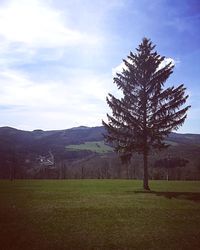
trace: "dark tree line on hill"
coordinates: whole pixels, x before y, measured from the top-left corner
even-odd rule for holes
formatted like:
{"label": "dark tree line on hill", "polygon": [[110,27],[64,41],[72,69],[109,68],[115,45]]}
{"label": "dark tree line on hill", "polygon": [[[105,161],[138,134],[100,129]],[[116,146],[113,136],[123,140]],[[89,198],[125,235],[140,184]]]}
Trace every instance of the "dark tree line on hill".
{"label": "dark tree line on hill", "polygon": [[[31,178],[62,178],[66,179],[77,178],[117,178],[140,179],[143,177],[142,164],[142,156],[135,154],[130,163],[122,164],[114,153],[100,155],[89,151],[66,151],[64,145],[73,140],[75,144],[86,141],[90,138],[94,140],[98,141],[103,139],[102,132],[106,132],[100,127],[98,128],[87,128],[85,132],[84,130],[73,129],[73,137],[70,129],[69,131],[70,139],[67,135],[69,130],[63,131],[39,132],[41,140],[37,141],[38,132],[25,132],[14,129],[6,129],[0,128],[0,179]],[[155,162],[161,159],[168,158],[184,157],[190,162],[184,167],[178,167],[169,170],[169,180],[184,179],[196,180],[200,178],[200,160],[199,156],[200,148],[200,135],[178,134],[172,133],[169,137],[167,143],[172,144],[168,149],[158,153],[152,152],[149,156],[149,179],[166,179],[166,169],[162,168],[154,168]],[[53,167],[43,166],[37,161],[39,156],[48,157],[51,150],[55,159],[55,163]],[[51,139],[54,132],[56,135],[56,140]],[[35,149],[35,139],[37,142],[37,151]],[[33,133],[34,140],[29,140]],[[96,136],[94,132],[96,130]]]}
{"label": "dark tree line on hill", "polygon": [[189,162],[189,161],[183,158],[177,157],[172,158],[168,157],[166,158],[164,158],[156,161],[154,165],[155,168],[164,168],[166,171],[166,179],[169,180],[169,171],[172,169],[177,168],[181,168],[186,166]]}
{"label": "dark tree line on hill", "polygon": [[[99,179],[121,178],[126,179],[143,179],[142,162],[142,155],[135,154],[131,161],[124,164],[122,164],[119,158],[113,153],[101,155],[89,152],[81,151],[83,152],[73,152],[73,156],[57,154],[54,155],[55,160],[52,166],[40,163],[34,156],[30,157],[29,161],[25,161],[23,157],[17,153],[11,158],[9,157],[7,162],[2,169],[0,167],[0,178],[9,179],[37,178],[42,179],[46,179],[50,178],[57,179],[86,179],[90,178]],[[198,159],[198,151],[195,156],[193,153],[192,155],[185,153],[186,158],[177,157],[176,155],[180,155],[183,151],[175,151],[171,150],[166,153],[149,155],[149,178],[152,179],[187,180],[196,180],[200,179],[200,159]],[[196,160],[192,162],[193,158]]]}
{"label": "dark tree line on hill", "polygon": [[[65,146],[72,143],[77,144],[83,143],[87,141],[102,141],[105,131],[103,127],[87,128],[78,128],[56,131],[21,131],[16,129],[4,127],[0,129],[0,179],[31,178],[120,178],[140,179],[143,177],[142,160],[142,156],[136,154],[132,157],[131,162],[123,165],[114,153],[106,154],[99,154],[89,151],[66,151]],[[200,160],[199,156],[200,140],[200,135],[171,133],[167,140],[172,145],[167,149],[156,154],[153,150],[149,157],[149,179],[166,179],[166,170],[162,168],[153,168],[155,161],[168,157],[169,154],[171,158],[183,157],[190,161],[185,167],[181,168],[170,169],[169,174],[169,179],[200,179]],[[46,166],[42,167],[38,159],[40,156],[45,157],[49,157],[49,150],[53,153],[55,159],[55,163],[53,167]]]}

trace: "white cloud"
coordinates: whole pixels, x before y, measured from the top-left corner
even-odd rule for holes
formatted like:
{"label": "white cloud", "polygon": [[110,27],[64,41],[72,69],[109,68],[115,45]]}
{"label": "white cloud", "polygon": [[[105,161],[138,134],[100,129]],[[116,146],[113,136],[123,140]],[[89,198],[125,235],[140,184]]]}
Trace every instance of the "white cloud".
{"label": "white cloud", "polygon": [[[67,19],[65,13],[50,6],[50,1],[38,0],[9,0],[0,6],[0,54],[6,54],[5,59],[9,59],[13,61],[23,58],[26,60],[34,56],[39,49],[47,48],[54,49],[63,48],[71,46],[95,46],[102,42],[102,38],[96,35],[89,33],[70,27],[68,23],[66,23]],[[57,57],[61,51],[56,53]]]}
{"label": "white cloud", "polygon": [[[172,58],[168,57],[166,57],[160,64],[158,68],[159,71],[161,69],[171,62],[173,64],[171,65],[175,65],[181,62],[179,61],[181,60],[176,60]],[[113,78],[116,74],[117,73],[121,73],[123,70],[124,68],[126,71],[127,67],[123,61],[122,63],[121,63],[117,66],[113,68],[112,67],[112,72]]]}
{"label": "white cloud", "polygon": [[163,68],[168,64],[171,63],[173,65],[174,65],[179,62],[174,59],[169,57],[167,58],[166,56],[163,61],[162,61],[158,67],[157,71],[158,70],[159,70]]}
{"label": "white cloud", "polygon": [[122,63],[121,63],[117,66],[113,68],[112,69],[112,76],[115,77],[116,75],[116,73],[120,73],[124,70],[122,69],[126,69],[127,68],[125,64],[124,63],[123,61]]}
{"label": "white cloud", "polygon": [[41,82],[33,81],[23,73],[16,71],[6,70],[1,72],[0,73],[0,106],[6,108],[1,110],[1,120],[2,126],[6,124],[12,126],[19,128],[26,129],[42,128],[45,129],[58,129],[80,125],[84,125],[93,126],[101,124],[101,119],[105,116],[106,104],[105,100],[111,80],[108,76],[97,76],[92,73],[73,75],[68,79],[69,83],[67,85],[64,81],[54,82],[49,81]]}
{"label": "white cloud", "polygon": [[[93,126],[101,124],[101,119],[105,115],[106,105],[105,99],[112,80],[110,76],[97,73],[85,69],[81,69],[82,64],[84,68],[89,56],[93,53],[100,53],[100,49],[102,45],[102,36],[97,32],[90,29],[86,30],[76,25],[76,21],[69,15],[70,9],[61,10],[52,6],[53,1],[45,0],[10,0],[0,4],[0,51],[1,55],[0,60],[0,96],[1,126],[7,125],[19,128],[26,129],[42,128],[45,129],[57,129],[83,125]],[[61,60],[64,54],[70,55],[76,52],[80,57],[78,62],[71,56]],[[73,14],[75,14],[74,6],[72,6]],[[56,61],[56,63],[49,64],[51,61]],[[64,67],[64,73],[60,73]]]}
{"label": "white cloud", "polygon": [[[76,26],[75,20],[71,20],[67,9],[63,10],[53,7],[52,1],[46,0],[10,0],[0,4],[0,51],[1,55],[0,60],[0,96],[1,126],[8,125],[19,128],[30,129],[39,127],[44,128],[64,128],[84,124],[87,116],[87,123],[97,123],[101,121],[102,112],[102,108],[105,104],[105,88],[104,83],[107,81],[105,76],[97,76],[89,72],[83,76],[79,69],[75,69],[73,74],[69,77],[67,74],[59,75],[59,64],[54,68],[48,69],[48,61],[59,61],[66,52],[78,51],[91,51],[91,48],[99,48],[102,44],[102,37],[96,33],[91,31],[89,32]],[[20,72],[15,66],[23,64]],[[54,78],[54,74],[58,74],[57,79]],[[30,69],[25,67],[30,65]],[[74,5],[72,10],[75,12]],[[90,98],[93,98],[92,104]],[[43,67],[42,71],[39,67]],[[38,80],[44,78],[46,80]]]}
{"label": "white cloud", "polygon": [[[120,73],[124,70],[122,69],[126,70],[129,68],[125,65],[124,61],[123,63],[122,61],[119,65],[113,68],[112,69],[112,74],[113,78],[116,74],[116,73]],[[127,62],[131,63],[131,60],[130,59],[126,59]]]}

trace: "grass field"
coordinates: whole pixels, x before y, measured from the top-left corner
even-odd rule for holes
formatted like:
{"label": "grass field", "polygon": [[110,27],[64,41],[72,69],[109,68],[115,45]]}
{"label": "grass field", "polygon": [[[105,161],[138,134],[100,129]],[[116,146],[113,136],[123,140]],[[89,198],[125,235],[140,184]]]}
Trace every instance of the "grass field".
{"label": "grass field", "polygon": [[200,182],[166,181],[150,181],[152,192],[143,192],[141,188],[142,184],[141,181],[123,180],[23,180],[11,181],[0,181],[0,249],[39,249],[153,249],[200,249]]}
{"label": "grass field", "polygon": [[101,154],[104,153],[106,153],[113,152],[113,148],[112,148],[104,143],[104,141],[94,141],[90,142],[86,142],[82,144],[72,145],[65,146],[67,147],[65,148],[69,151],[79,151],[86,150]]}

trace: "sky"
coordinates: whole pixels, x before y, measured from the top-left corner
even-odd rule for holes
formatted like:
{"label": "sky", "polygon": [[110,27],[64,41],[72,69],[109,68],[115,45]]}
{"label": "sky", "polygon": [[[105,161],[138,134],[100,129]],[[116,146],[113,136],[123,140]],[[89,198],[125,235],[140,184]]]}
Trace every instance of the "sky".
{"label": "sky", "polygon": [[175,62],[175,68],[167,83],[167,86],[177,86],[183,83],[187,89],[189,96],[187,104],[192,106],[188,113],[187,119],[182,127],[176,132],[185,133],[200,133],[200,4],[200,0],[92,0],[0,0],[0,126],[9,126],[24,130],[45,129],[43,130],[64,129],[80,126],[101,126],[102,119],[106,119],[106,113],[112,113],[106,103],[107,93],[118,94],[117,88],[113,81],[113,74],[120,69],[122,60],[126,58],[131,51],[135,53],[135,50],[141,42],[143,37],[147,37],[156,45],[156,49],[159,54]]}

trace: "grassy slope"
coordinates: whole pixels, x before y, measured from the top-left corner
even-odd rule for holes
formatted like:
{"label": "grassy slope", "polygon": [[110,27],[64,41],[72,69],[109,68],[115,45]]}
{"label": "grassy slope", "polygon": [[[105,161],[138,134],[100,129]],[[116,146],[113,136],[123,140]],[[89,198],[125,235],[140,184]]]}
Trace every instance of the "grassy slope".
{"label": "grassy slope", "polygon": [[150,184],[154,193],[145,193],[141,191],[141,181],[117,180],[92,180],[40,181],[34,180],[32,181],[24,180],[15,182],[3,181],[0,182],[0,239],[1,249],[120,249],[199,249],[200,243],[200,182],[178,182],[152,181]]}
{"label": "grassy slope", "polygon": [[113,150],[110,146],[106,145],[105,144],[103,141],[96,141],[92,142],[86,142],[82,144],[74,145],[70,145],[66,146],[66,149],[72,151],[88,150],[93,152],[100,153],[105,153],[112,152]]}

